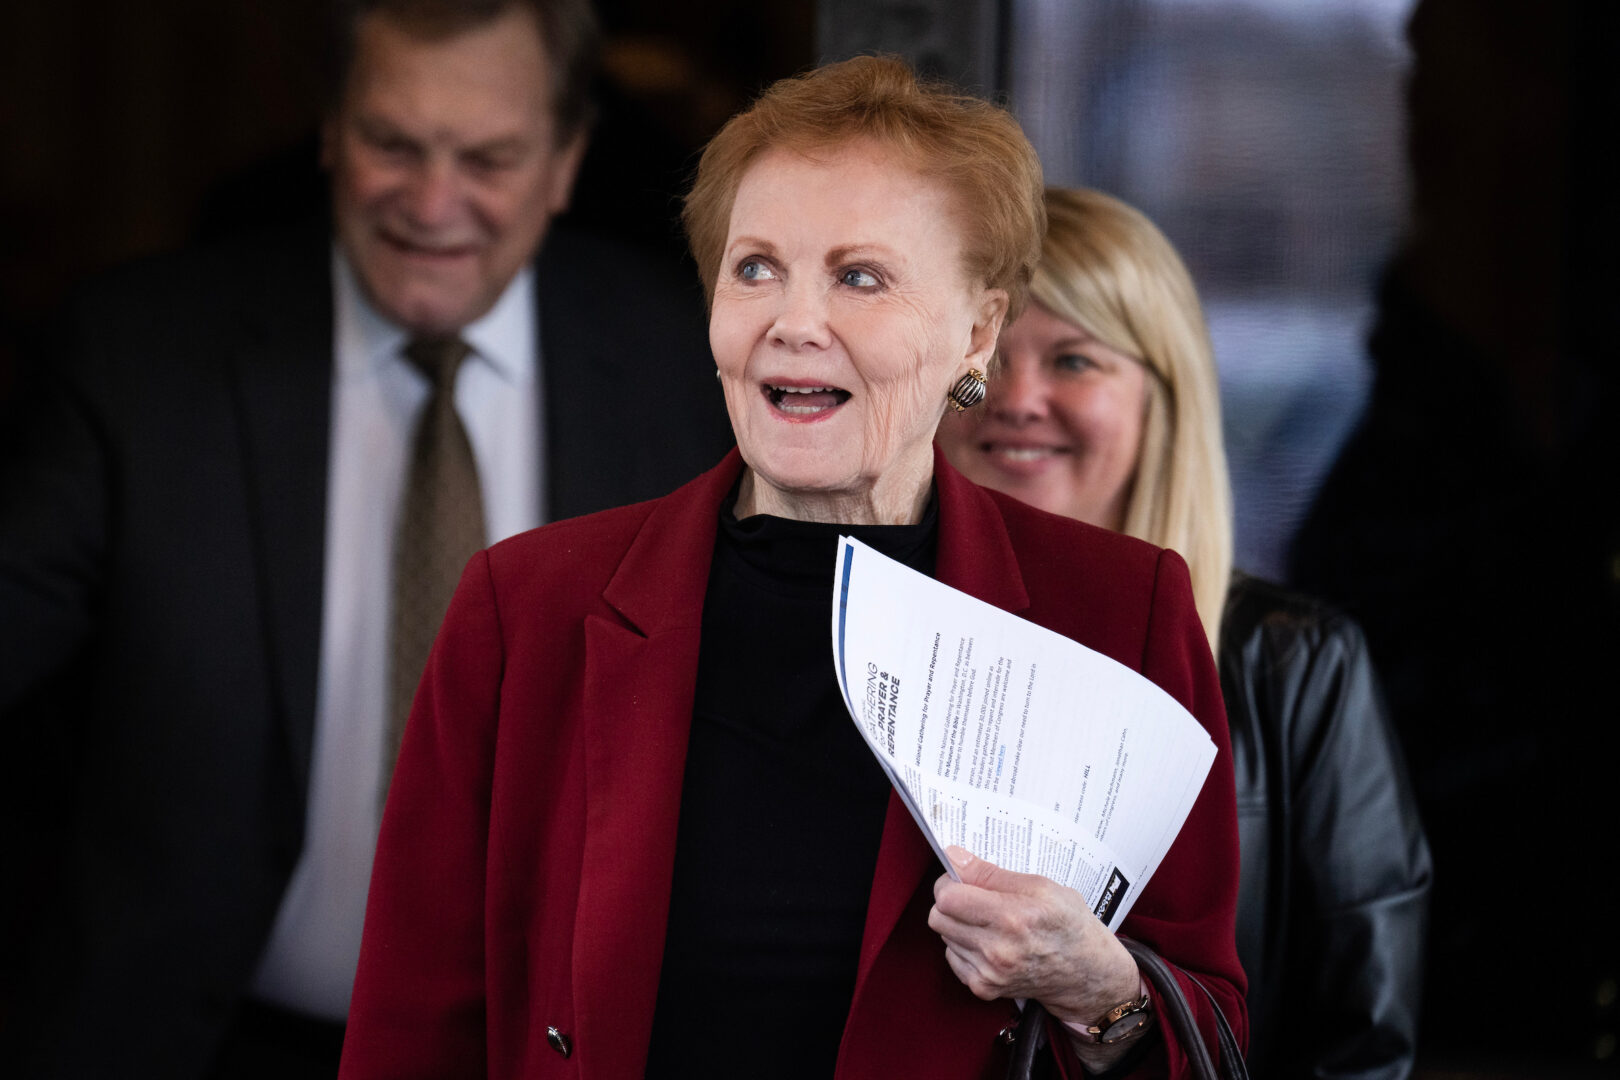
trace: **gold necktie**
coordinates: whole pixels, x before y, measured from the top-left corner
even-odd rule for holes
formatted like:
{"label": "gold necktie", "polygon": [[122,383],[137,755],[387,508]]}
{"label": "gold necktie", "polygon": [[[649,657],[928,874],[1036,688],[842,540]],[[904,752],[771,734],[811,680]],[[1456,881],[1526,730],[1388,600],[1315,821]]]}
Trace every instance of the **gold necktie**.
{"label": "gold necktie", "polygon": [[393,567],[390,725],[384,747],[383,796],[386,791],[410,709],[430,649],[466,561],[485,545],[484,515],[476,463],[465,428],[455,408],[456,373],[471,349],[458,338],[416,338],[405,349],[405,357],[429,379],[432,390],[417,422],[397,529]]}

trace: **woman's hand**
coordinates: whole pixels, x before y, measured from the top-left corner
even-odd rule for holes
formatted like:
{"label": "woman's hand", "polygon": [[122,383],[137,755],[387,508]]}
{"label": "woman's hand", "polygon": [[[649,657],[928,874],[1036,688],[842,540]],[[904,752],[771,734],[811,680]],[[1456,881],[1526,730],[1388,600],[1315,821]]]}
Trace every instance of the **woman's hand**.
{"label": "woman's hand", "polygon": [[[1084,1025],[1094,1024],[1107,1010],[1138,995],[1141,976],[1131,955],[1091,912],[1080,893],[1043,877],[1005,870],[954,846],[946,850],[962,879],[960,883],[943,874],[936,883],[929,925],[945,939],[947,962],[964,985],[980,999],[1031,998],[1040,1001],[1057,1020]],[[1077,1047],[1083,1061],[1094,1055],[1085,1051],[1114,1051],[1113,1047]]]}

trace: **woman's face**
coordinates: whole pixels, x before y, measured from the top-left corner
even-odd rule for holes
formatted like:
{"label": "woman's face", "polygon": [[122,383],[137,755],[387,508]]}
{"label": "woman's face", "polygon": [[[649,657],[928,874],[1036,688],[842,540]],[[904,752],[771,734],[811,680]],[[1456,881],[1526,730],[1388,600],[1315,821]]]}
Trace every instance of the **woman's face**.
{"label": "woman's face", "polygon": [[940,427],[938,438],[951,463],[976,483],[1007,493],[1036,507],[1118,531],[1122,526],[1141,446],[1149,376],[1143,364],[1102,344],[1083,329],[1032,303],[1023,315],[1001,335],[1002,364],[990,383],[984,405],[961,416],[948,415]]}
{"label": "woman's face", "polygon": [[953,382],[971,366],[986,367],[1006,304],[1006,295],[970,282],[962,266],[962,242],[950,194],[876,143],[862,139],[811,158],[785,149],[766,152],[747,170],[738,188],[714,294],[710,336],[738,446],[754,475],[754,511],[845,522],[912,520],[932,475],[931,440]]}

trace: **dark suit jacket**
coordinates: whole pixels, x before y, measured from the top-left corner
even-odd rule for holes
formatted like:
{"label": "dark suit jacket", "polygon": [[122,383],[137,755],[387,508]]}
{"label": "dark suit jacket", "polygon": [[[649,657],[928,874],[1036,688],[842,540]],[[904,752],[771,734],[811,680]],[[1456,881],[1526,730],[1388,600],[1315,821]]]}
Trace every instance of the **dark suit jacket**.
{"label": "dark suit jacket", "polygon": [[[705,593],[720,507],[742,468],[734,453],[721,466],[666,498],[536,530],[497,545],[470,562],[428,665],[394,776],[377,855],[345,1052],[343,1080],[453,1076],[630,1078],[642,1075],[657,995]],[[938,458],[938,579],[1098,649],[1158,682],[1205,723],[1218,748],[1217,760],[1184,828],[1123,927],[1205,981],[1242,1037],[1244,981],[1232,938],[1239,862],[1232,773],[1219,685],[1182,562],[1174,553],[1037,510],[970,484]],[[1003,1076],[1007,1051],[996,1036],[1015,1013],[1010,1001],[980,1002],[954,977],[926,920],[940,867],[897,797],[891,797],[871,893],[854,994],[839,1053],[838,1078]],[[725,1061],[725,1003],[715,1002],[715,1031],[694,1033],[692,1074],[738,1075],[752,1066]],[[1201,991],[1185,988],[1214,1047],[1213,1017]],[[1185,1075],[1185,1058],[1167,1031],[1170,1076]],[[572,1040],[568,1061],[548,1044],[548,1026]]]}
{"label": "dark suit jacket", "polygon": [[[331,375],[330,237],[321,227],[157,261],[118,275],[77,307],[48,388],[23,403],[27,430],[0,463],[0,708],[9,717],[40,680],[67,669],[88,700],[73,732],[72,774],[47,788],[58,805],[61,882],[46,883],[48,925],[27,927],[34,957],[4,1023],[0,1073],[26,1062],[21,1075],[193,1077],[203,1073],[261,950],[302,843],[319,646]],[[663,494],[708,466],[731,441],[702,326],[699,284],[661,277],[634,255],[556,230],[537,261],[551,519]]]}

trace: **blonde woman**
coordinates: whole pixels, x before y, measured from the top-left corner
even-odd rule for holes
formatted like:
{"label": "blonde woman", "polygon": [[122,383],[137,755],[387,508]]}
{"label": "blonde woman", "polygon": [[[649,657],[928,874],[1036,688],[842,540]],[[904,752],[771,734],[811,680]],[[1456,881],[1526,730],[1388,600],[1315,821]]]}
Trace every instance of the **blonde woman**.
{"label": "blonde woman", "polygon": [[1026,313],[1003,333],[985,409],[944,420],[937,437],[951,462],[971,479],[1041,508],[1176,549],[1188,562],[1196,605],[1217,658],[1233,743],[1242,866],[1237,931],[1240,957],[1249,976],[1250,1060],[1254,1075],[1402,1077],[1412,1066],[1430,871],[1429,853],[1358,626],[1314,601],[1233,571],[1231,510],[1212,350],[1193,283],[1175,249],[1144,215],[1110,196],[1087,190],[1047,189],[1049,226]]}

